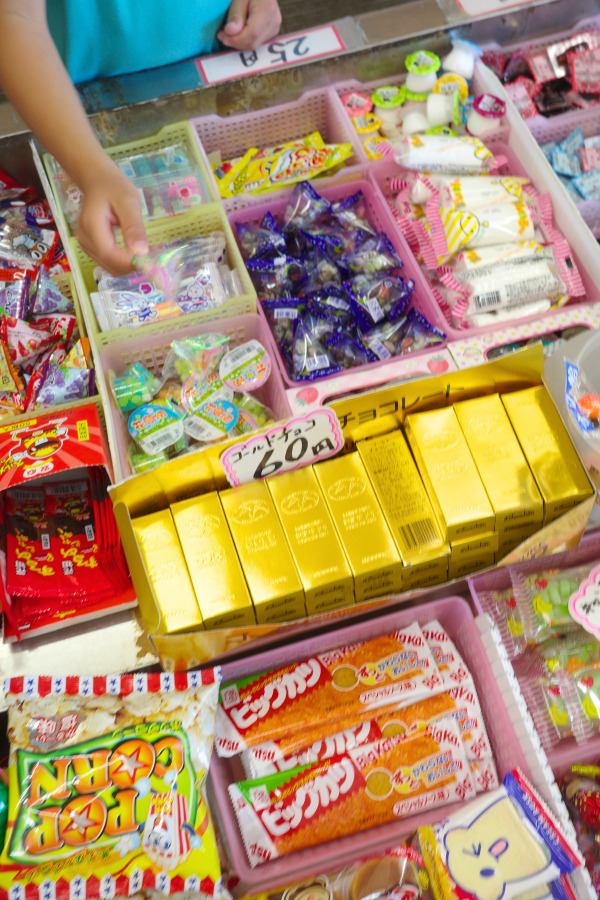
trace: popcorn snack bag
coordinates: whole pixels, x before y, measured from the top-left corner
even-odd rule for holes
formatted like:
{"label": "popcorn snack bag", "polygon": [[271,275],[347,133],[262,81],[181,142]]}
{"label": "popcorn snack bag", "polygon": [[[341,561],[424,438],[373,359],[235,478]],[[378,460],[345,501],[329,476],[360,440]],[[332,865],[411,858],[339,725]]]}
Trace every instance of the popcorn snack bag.
{"label": "popcorn snack bag", "polygon": [[185,890],[212,895],[219,889],[221,875],[213,826],[201,792],[209,767],[218,695],[219,669],[177,674],[142,674],[102,677],[21,677],[6,680],[4,688],[9,708],[9,772],[8,826],[0,861],[0,900],[63,900],[123,896],[152,888],[166,895]]}

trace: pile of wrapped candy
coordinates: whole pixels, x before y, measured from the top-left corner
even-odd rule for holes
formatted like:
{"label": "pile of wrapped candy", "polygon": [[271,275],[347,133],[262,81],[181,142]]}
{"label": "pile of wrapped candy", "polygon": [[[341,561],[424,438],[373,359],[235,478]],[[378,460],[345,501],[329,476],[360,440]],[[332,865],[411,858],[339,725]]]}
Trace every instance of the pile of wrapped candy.
{"label": "pile of wrapped candy", "polygon": [[582,614],[590,614],[593,606],[592,592],[596,583],[597,565],[589,563],[565,569],[527,571],[518,566],[510,569],[512,587],[503,592],[483,592],[481,599],[484,608],[496,621],[540,738],[545,748],[550,751],[561,741],[573,737],[581,743],[600,733],[600,645],[597,639],[580,625]]}
{"label": "pile of wrapped candy", "polygon": [[226,238],[222,230],[170,245],[162,244],[153,246],[146,257],[136,259],[137,271],[115,278],[99,267],[93,273],[99,289],[91,297],[100,330],[104,331],[121,327],[136,328],[166,319],[219,307],[228,299],[243,294],[238,272],[228,266]]}
{"label": "pile of wrapped candy", "polygon": [[32,627],[37,621],[60,612],[87,609],[95,603],[123,593],[130,588],[130,580],[110,502],[106,494],[108,476],[98,467],[88,467],[83,473],[50,482],[37,479],[36,483],[10,488],[2,494],[3,519],[6,553],[6,587],[2,607],[15,634]]}
{"label": "pile of wrapped candy", "polygon": [[296,382],[326,377],[347,369],[417,351],[444,341],[446,336],[412,306],[415,284],[400,274],[403,263],[385,233],[376,231],[369,221],[365,197],[361,191],[334,203],[319,195],[309,183],[303,182],[294,187],[280,223],[268,212],[260,223],[236,223],[240,248],[289,377]]}
{"label": "pile of wrapped candy", "polygon": [[212,167],[221,196],[226,199],[242,194],[259,195],[326,174],[331,175],[351,157],[353,152],[351,144],[329,144],[324,141],[320,133],[316,131],[299,140],[289,141],[277,146],[265,148],[250,148],[240,157],[214,163]]}
{"label": "pile of wrapped candy", "polygon": [[[474,797],[476,793],[497,787],[497,773],[473,681],[466,666],[444,628],[435,620],[421,628],[416,622],[387,635],[334,649],[294,664],[221,686],[214,748],[221,757],[239,756],[249,779],[230,784],[228,789],[251,867],[261,865],[276,857],[402,818],[432,806]],[[318,815],[303,814],[304,797],[320,794],[319,785],[324,779],[336,787],[337,804],[323,803]]]}
{"label": "pile of wrapped candy", "polygon": [[558,177],[576,204],[580,204],[585,200],[600,200],[600,134],[584,137],[581,128],[575,128],[560,142],[550,141],[540,144],[540,148],[544,153]]}
{"label": "pile of wrapped candy", "polygon": [[173,341],[160,375],[153,374],[139,362],[135,362],[119,375],[110,369],[108,375],[114,400],[127,423],[127,429],[131,442],[128,452],[128,460],[132,471],[138,474],[153,468],[166,460],[225,438],[250,432],[274,419],[274,414],[253,394],[266,383],[271,371],[271,359],[259,340],[252,339],[235,348],[230,348],[230,336],[210,333]]}
{"label": "pile of wrapped candy", "polygon": [[0,172],[0,365],[1,372],[0,414],[14,414],[86,398],[93,395],[95,390],[94,370],[89,365],[89,346],[85,338],[80,338],[72,299],[59,289],[56,278],[69,270],[47,202],[29,202],[30,189],[19,186],[12,179]]}
{"label": "pile of wrapped candy", "polygon": [[428,134],[407,136],[394,143],[395,158],[403,170],[389,182],[392,196],[388,200],[400,229],[427,271],[440,307],[449,325],[454,328],[488,327],[504,321],[539,315],[585,294],[585,289],[567,241],[554,222],[550,196],[536,191],[529,179],[509,173],[503,145],[496,145],[496,153],[476,137]]}
{"label": "pile of wrapped candy", "polygon": [[600,30],[591,28],[547,45],[522,45],[513,52],[487,50],[483,52],[482,60],[505,84],[507,92],[525,119],[538,115],[552,116],[580,108],[586,108],[600,101],[600,81],[598,77],[598,62],[600,58]]}

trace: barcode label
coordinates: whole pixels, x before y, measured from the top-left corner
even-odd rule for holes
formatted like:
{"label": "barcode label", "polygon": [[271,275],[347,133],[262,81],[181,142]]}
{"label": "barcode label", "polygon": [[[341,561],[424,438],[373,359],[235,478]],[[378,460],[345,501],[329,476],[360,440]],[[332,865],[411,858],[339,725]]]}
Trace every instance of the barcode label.
{"label": "barcode label", "polygon": [[306,368],[309,372],[317,370],[322,368],[326,368],[329,364],[329,359],[326,355],[322,354],[312,357],[308,357],[306,360]]}
{"label": "barcode label", "polygon": [[296,319],[298,316],[298,310],[294,308],[285,308],[281,309],[274,310],[274,317],[276,320],[281,319]]}
{"label": "barcode label", "polygon": [[228,371],[231,371],[239,361],[246,361],[248,358],[248,348],[246,344],[242,346],[234,349],[228,353],[227,358]]}
{"label": "barcode label", "polygon": [[480,294],[475,297],[475,304],[480,309],[499,305],[501,301],[501,295],[499,291],[492,291],[486,293]]}
{"label": "barcode label", "polygon": [[43,502],[44,498],[43,491],[13,488],[8,491],[9,496],[14,499],[28,501],[33,500]]}
{"label": "barcode label", "polygon": [[370,314],[372,319],[375,323],[378,322],[384,318],[384,314],[378,301],[374,298],[369,298],[366,302],[366,306]]}
{"label": "barcode label", "polygon": [[[160,433],[153,437],[145,437],[138,441],[143,451],[147,454],[157,453],[167,449],[175,442],[173,432],[171,429],[167,428]],[[177,435],[177,439],[179,439],[179,435]]]}
{"label": "barcode label", "polygon": [[437,544],[439,543],[440,539],[432,519],[428,517],[399,527],[399,529],[408,549],[415,549]]}
{"label": "barcode label", "polygon": [[45,533],[41,535],[41,541],[42,549],[46,551],[50,550],[50,535],[46,533]]}
{"label": "barcode label", "polygon": [[385,346],[378,338],[373,338],[369,343],[370,349],[377,355],[379,359],[383,360],[391,357],[391,353]]}
{"label": "barcode label", "polygon": [[78,482],[71,482],[67,483],[51,484],[47,486],[48,493],[56,496],[60,496],[85,493],[88,488],[88,483],[83,481]]}
{"label": "barcode label", "polygon": [[89,542],[93,542],[94,540],[94,529],[92,524],[89,524],[85,526],[85,534],[88,541]]}

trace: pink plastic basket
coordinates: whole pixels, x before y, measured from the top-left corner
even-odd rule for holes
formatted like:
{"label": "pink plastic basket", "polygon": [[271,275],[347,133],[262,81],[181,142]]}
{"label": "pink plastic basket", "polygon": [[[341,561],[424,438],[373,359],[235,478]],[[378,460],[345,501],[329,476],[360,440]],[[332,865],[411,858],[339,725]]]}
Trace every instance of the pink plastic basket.
{"label": "pink plastic basket", "polygon": [[[208,171],[218,195],[219,191],[207,156],[218,150],[223,161],[241,156],[251,147],[263,148],[304,137],[317,130],[327,143],[351,143],[355,155],[347,160],[345,169],[353,167],[359,158],[362,163],[365,157],[360,140],[332,88],[324,88],[307,92],[294,101],[240,114],[225,116],[209,115],[191,119],[191,124],[198,141]],[[226,208],[231,209],[248,203],[248,196],[225,200]]]}
{"label": "pink plastic basket", "polygon": [[[260,653],[240,661],[224,664],[222,668],[223,683],[273,668],[344,644],[385,634],[416,620],[423,624],[437,618],[456,645],[474,678],[500,778],[513,767],[519,766],[528,778],[531,774],[486,652],[470,606],[463,597],[453,596],[378,616],[366,621]],[[249,865],[227,789],[229,783],[245,778],[239,761],[222,759],[213,754],[208,781],[209,798],[232,869],[240,880],[235,893],[240,896],[291,884],[304,878],[307,871],[333,871],[359,858],[384,852],[408,837],[417,826],[435,821],[456,809],[457,804],[449,805],[302,851],[295,852],[252,869]]]}
{"label": "pink plastic basket", "polygon": [[[271,341],[268,326],[257,314],[247,314],[156,334],[147,335],[107,345],[100,351],[100,370],[114,437],[116,459],[122,478],[130,473],[127,457],[127,450],[131,440],[124,417],[115,404],[108,378],[109,369],[120,376],[131,363],[139,362],[154,374],[160,375],[172,341],[185,339],[199,334],[214,333],[230,335],[232,346],[236,346],[256,337],[269,351]],[[258,400],[267,405],[275,415],[276,419],[289,418],[290,410],[276,364],[272,366],[272,371],[266,384],[254,393]]]}
{"label": "pink plastic basket", "polygon": [[[330,201],[337,201],[352,195],[359,190],[363,191],[369,220],[376,229],[387,234],[404,264],[402,275],[407,279],[413,279],[415,283],[413,306],[434,325],[446,333],[446,322],[432,294],[429,286],[417,262],[404,238],[397,229],[390,211],[379,193],[369,181],[360,181],[325,186],[318,184],[314,187]],[[228,218],[235,235],[237,223],[258,224],[269,210],[278,220],[283,214],[291,191],[286,191],[258,204],[254,204],[229,214]],[[283,380],[288,387],[296,387],[302,383],[291,380],[274,340],[272,340],[271,347],[276,355]],[[356,372],[378,369],[383,373],[390,361],[386,360],[358,367],[349,371]],[[320,384],[339,376],[319,379]],[[437,345],[433,349],[440,349],[445,346],[445,342]],[[432,348],[428,348],[422,353],[431,352]]]}
{"label": "pink plastic basket", "polygon": [[[584,536],[578,548],[549,556],[528,561],[518,566],[519,571],[530,572],[553,568],[564,568],[597,561],[600,557],[600,531],[594,531]],[[600,734],[584,744],[578,744],[573,738],[561,741],[556,747],[547,753],[549,763],[554,773],[558,777],[567,772],[571,764],[597,761],[600,756]],[[490,591],[499,592],[511,588],[511,567],[503,567],[479,575],[469,576],[467,580],[475,607],[478,612],[483,613],[481,598],[483,593]]]}
{"label": "pink plastic basket", "polygon": [[[539,315],[505,320],[496,326],[488,325],[474,328],[460,329],[455,328],[448,324],[437,304],[439,326],[447,332],[449,342],[491,332],[494,328],[503,329],[540,317]],[[384,201],[390,206],[390,215],[392,199],[394,195],[390,188],[390,180],[402,171],[395,162],[383,161],[373,165],[370,171],[369,177],[380,192]],[[490,147],[496,155],[505,155],[509,164],[501,169],[501,174],[509,173],[519,176],[525,176],[529,178],[534,186],[539,187],[536,183],[536,172],[526,170],[513,148],[502,141],[495,142],[487,141]],[[573,254],[582,278],[587,296],[578,300],[597,301],[600,297],[600,289],[587,272],[572,245]],[[572,306],[579,301],[573,299],[568,305]],[[397,231],[397,226],[392,215],[393,226]],[[542,190],[541,185],[538,189]]]}

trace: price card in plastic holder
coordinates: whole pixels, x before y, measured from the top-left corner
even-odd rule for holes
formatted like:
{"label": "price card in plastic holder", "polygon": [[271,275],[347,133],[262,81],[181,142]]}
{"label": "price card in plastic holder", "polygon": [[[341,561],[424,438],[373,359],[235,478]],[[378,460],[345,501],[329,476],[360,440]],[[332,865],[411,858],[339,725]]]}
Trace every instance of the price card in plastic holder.
{"label": "price card in plastic holder", "polygon": [[469,16],[476,17],[505,11],[506,9],[520,6],[531,5],[531,0],[456,0],[458,6]]}
{"label": "price card in plastic holder", "polygon": [[320,57],[339,53],[347,49],[337,29],[333,24],[287,35],[283,35],[263,45],[256,50],[238,51],[231,51],[206,57],[196,60],[197,66],[206,84],[210,84],[241,77],[247,74],[267,71],[289,65],[293,65]]}
{"label": "price card in plastic holder", "polygon": [[335,455],[343,448],[344,440],[337,416],[331,409],[319,409],[303,417],[295,418],[229,447],[223,453],[220,460],[229,484],[234,487],[249,482],[318,462]]}

